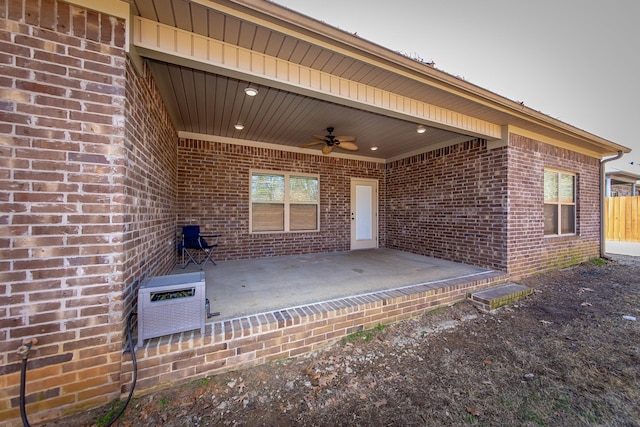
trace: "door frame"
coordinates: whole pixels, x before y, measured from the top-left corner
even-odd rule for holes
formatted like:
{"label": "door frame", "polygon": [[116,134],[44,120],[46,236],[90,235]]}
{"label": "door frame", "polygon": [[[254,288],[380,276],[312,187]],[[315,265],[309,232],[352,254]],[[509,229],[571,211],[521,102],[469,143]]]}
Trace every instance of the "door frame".
{"label": "door frame", "polygon": [[[378,186],[379,182],[377,179],[361,178],[356,178],[352,177],[350,181],[350,238],[351,250],[364,249],[371,249],[378,248],[378,237],[379,217],[378,213],[379,201],[379,195]],[[372,190],[371,195],[371,204],[370,208],[371,216],[371,239],[365,240],[357,240],[356,232],[357,220],[357,212],[356,187],[362,185],[370,186]]]}

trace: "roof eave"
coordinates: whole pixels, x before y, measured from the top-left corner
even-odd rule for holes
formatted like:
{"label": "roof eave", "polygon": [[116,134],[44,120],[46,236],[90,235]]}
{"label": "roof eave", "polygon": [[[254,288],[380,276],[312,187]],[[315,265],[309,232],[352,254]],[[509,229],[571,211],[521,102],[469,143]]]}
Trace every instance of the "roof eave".
{"label": "roof eave", "polygon": [[[629,153],[630,149],[561,121],[514,101],[429,65],[413,59],[350,33],[308,16],[299,13],[280,5],[264,0],[229,0],[224,3],[234,3],[237,7],[248,8],[256,12],[278,20],[289,27],[323,41],[357,53],[375,62],[383,62],[386,66],[418,75],[423,80],[427,80],[451,93],[506,113],[515,118],[522,119],[596,148],[602,156],[617,154],[618,152]],[[219,0],[194,0],[202,3],[215,2]]]}

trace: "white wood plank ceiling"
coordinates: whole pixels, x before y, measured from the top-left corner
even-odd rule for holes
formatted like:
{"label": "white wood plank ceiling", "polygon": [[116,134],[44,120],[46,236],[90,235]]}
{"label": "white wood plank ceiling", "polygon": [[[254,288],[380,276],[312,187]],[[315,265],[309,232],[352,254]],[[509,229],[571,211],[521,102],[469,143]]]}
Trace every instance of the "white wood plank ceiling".
{"label": "white wood plank ceiling", "polygon": [[[162,91],[166,103],[177,128],[182,131],[284,145],[294,147],[312,141],[311,135],[324,135],[328,126],[336,128],[334,134],[356,136],[359,147],[358,155],[382,158],[391,158],[427,145],[443,144],[458,137],[456,133],[429,127],[424,135],[416,132],[417,124],[355,109],[268,87],[251,84],[260,91],[257,97],[247,97],[243,91],[250,83],[157,61],[150,61],[152,72]],[[234,124],[244,124],[244,130],[236,130]],[[380,148],[374,152],[369,149],[375,146]]]}

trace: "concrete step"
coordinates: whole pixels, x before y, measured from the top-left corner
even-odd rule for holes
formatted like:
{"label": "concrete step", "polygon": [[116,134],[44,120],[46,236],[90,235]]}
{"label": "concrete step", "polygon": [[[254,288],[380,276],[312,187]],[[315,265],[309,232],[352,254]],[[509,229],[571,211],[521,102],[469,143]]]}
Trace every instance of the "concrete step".
{"label": "concrete step", "polygon": [[513,283],[507,283],[480,290],[470,294],[469,299],[481,310],[485,312],[491,312],[503,306],[514,302],[524,298],[532,293],[532,289],[525,286]]}

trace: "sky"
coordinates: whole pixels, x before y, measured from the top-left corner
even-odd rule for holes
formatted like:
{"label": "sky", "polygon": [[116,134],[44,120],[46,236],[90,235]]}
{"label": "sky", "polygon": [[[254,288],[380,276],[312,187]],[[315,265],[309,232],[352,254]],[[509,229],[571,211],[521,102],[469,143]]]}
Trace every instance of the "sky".
{"label": "sky", "polygon": [[634,150],[621,159],[608,164],[608,169],[626,170],[640,175],[640,134],[635,128],[640,122],[640,0],[321,0],[273,0],[278,4],[397,52],[435,64],[436,68],[512,100],[583,130]]}

